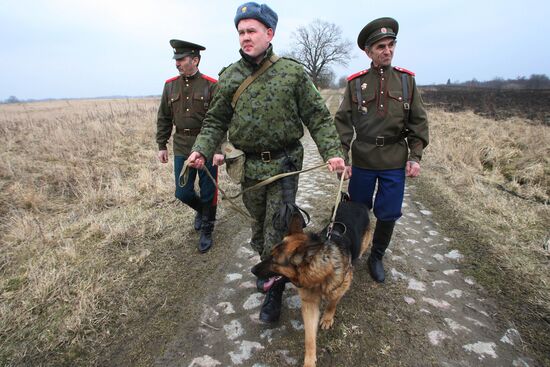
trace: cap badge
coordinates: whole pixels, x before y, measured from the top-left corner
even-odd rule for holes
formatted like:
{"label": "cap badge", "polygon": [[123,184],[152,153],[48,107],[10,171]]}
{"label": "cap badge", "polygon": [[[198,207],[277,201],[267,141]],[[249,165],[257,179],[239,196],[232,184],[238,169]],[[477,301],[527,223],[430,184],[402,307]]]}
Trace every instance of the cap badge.
{"label": "cap badge", "polygon": [[244,13],[247,11],[247,7],[245,6],[241,8],[241,12]]}
{"label": "cap badge", "polygon": [[176,52],[177,54],[177,49],[176,48],[173,49],[175,54]]}
{"label": "cap badge", "polygon": [[387,33],[387,30],[384,26],[382,29],[381,27],[381,31],[380,29],[381,33],[385,33],[383,34]]}
{"label": "cap badge", "polygon": [[367,83],[363,83],[362,85],[361,83],[361,90],[366,90],[367,86]]}

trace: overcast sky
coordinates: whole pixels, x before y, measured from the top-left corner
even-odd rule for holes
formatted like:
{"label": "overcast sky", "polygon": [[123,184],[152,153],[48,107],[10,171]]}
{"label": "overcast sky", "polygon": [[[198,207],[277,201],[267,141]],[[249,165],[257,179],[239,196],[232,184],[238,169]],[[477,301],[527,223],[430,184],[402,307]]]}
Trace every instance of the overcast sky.
{"label": "overcast sky", "polygon": [[[12,96],[23,99],[97,97],[119,95],[136,96],[160,94],[165,80],[177,74],[168,41],[175,37],[206,46],[200,66],[201,72],[216,78],[220,69],[238,59],[238,39],[233,20],[237,8],[243,2],[231,0],[86,0],[0,0],[0,101]],[[397,47],[393,64],[415,71],[419,85],[445,83],[449,78],[453,81],[490,80],[496,77],[513,78],[535,74],[550,74],[550,2],[541,0],[474,0],[457,1],[433,0],[422,1],[320,0],[315,1],[273,0],[266,3],[278,13],[279,21],[273,42],[275,51],[281,53],[289,49],[292,33],[298,27],[319,19],[334,23],[342,29],[344,37],[354,44],[353,57],[347,66],[333,69],[339,78],[369,67],[369,59],[355,46],[358,33],[369,20],[384,16],[396,17],[400,25]]]}

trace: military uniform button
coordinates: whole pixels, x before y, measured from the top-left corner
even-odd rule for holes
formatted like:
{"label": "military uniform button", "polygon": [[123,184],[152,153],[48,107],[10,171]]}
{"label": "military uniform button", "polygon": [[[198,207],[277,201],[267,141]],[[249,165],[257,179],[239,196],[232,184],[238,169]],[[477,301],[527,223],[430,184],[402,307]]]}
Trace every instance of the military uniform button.
{"label": "military uniform button", "polygon": [[187,108],[186,110],[188,113],[189,109],[189,108]]}
{"label": "military uniform button", "polygon": [[189,96],[187,96],[186,98],[188,101],[189,97]]}
{"label": "military uniform button", "polygon": [[381,94],[384,94],[383,90],[382,92],[381,90]]}
{"label": "military uniform button", "polygon": [[383,104],[381,104],[380,107],[383,108]]}
{"label": "military uniform button", "polygon": [[364,104],[367,102],[364,100],[361,102]]}
{"label": "military uniform button", "polygon": [[187,87],[190,85],[186,84],[186,88]]}
{"label": "military uniform button", "polygon": [[401,101],[402,101],[402,97],[398,97],[398,100]]}
{"label": "military uniform button", "polygon": [[201,95],[200,99],[203,100],[204,99]]}

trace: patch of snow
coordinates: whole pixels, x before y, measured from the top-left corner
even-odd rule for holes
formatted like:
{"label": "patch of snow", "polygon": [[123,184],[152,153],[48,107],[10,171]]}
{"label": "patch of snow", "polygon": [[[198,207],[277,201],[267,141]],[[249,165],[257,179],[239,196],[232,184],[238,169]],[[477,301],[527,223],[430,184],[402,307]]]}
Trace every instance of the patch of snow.
{"label": "patch of snow", "polygon": [[443,331],[437,330],[433,330],[428,333],[428,337],[431,344],[435,346],[439,345],[443,340],[449,338]]}
{"label": "patch of snow", "polygon": [[467,351],[475,353],[478,355],[478,359],[481,360],[488,356],[493,358],[497,358],[497,355],[495,351],[496,344],[492,342],[476,342],[478,343],[463,345],[463,349]]}
{"label": "patch of snow", "polygon": [[243,341],[239,343],[236,343],[240,346],[238,347],[238,351],[234,352],[229,352],[229,357],[230,355],[231,361],[235,364],[241,364],[245,361],[251,358],[253,351],[258,350],[263,350],[264,348],[260,343],[248,341]]}

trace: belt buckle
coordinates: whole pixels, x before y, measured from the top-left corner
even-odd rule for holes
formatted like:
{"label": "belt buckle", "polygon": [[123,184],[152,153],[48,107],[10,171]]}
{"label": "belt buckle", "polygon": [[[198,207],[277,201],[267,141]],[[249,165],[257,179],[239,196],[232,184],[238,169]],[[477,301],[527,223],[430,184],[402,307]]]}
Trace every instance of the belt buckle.
{"label": "belt buckle", "polygon": [[410,104],[406,102],[403,104],[404,109],[406,110],[410,110]]}
{"label": "belt buckle", "polygon": [[384,146],[384,140],[385,140],[383,136],[377,136],[376,139],[375,143],[377,147],[381,147]]}
{"label": "belt buckle", "polygon": [[271,160],[271,155],[270,151],[264,151],[260,153],[262,161],[265,163],[269,163]]}
{"label": "belt buckle", "polygon": [[184,128],[183,131],[183,135],[191,135],[191,129],[187,128]]}

